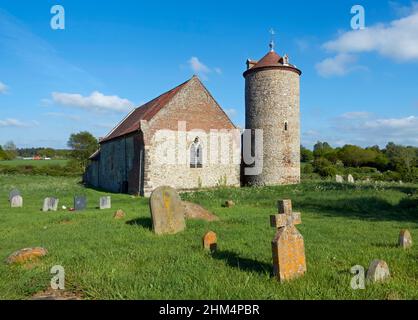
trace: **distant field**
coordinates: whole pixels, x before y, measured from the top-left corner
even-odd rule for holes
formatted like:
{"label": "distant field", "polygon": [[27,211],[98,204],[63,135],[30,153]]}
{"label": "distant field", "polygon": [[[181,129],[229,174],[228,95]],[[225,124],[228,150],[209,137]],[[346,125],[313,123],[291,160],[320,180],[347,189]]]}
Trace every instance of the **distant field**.
{"label": "distant field", "polygon": [[60,165],[64,166],[67,164],[68,160],[12,160],[8,161],[0,161],[0,165],[13,166],[23,166],[27,165],[34,166],[40,167],[38,166],[55,165]]}

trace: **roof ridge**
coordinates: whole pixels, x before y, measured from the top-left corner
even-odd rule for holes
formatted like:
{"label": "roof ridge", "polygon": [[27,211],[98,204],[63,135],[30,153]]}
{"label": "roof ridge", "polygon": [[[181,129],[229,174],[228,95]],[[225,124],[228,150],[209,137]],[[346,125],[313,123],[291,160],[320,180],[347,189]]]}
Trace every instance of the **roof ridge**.
{"label": "roof ridge", "polygon": [[177,86],[167,91],[162,94],[138,107],[135,108],[126,116],[102,139],[101,139],[100,143],[109,141],[126,135],[134,132],[140,129],[140,121],[145,120],[149,121],[164,107],[170,102],[183,87],[197,76],[193,76],[193,77]]}

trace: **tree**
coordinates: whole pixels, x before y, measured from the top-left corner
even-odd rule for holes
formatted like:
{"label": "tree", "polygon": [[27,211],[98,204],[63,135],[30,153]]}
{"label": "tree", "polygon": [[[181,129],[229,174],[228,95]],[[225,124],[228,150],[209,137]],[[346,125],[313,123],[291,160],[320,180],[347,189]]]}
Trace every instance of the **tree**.
{"label": "tree", "polygon": [[314,145],[314,149],[313,153],[315,158],[318,158],[325,157],[326,154],[332,152],[333,150],[333,148],[326,142],[319,142],[319,141]]}
{"label": "tree", "polygon": [[301,145],[301,162],[308,163],[314,160],[313,152],[312,151],[308,149]]}
{"label": "tree", "polygon": [[5,153],[6,153],[8,161],[16,158],[17,156],[18,155],[16,146],[13,141],[8,141],[3,147]]}
{"label": "tree", "polygon": [[87,165],[89,156],[94,153],[98,148],[98,141],[90,132],[85,131],[75,134],[71,134],[71,135],[67,144],[72,150],[70,154],[71,158],[78,163],[81,168],[85,169]]}
{"label": "tree", "polygon": [[346,145],[338,151],[338,158],[343,162],[345,166],[352,167],[359,167],[367,165],[373,163],[375,160],[377,155],[376,151],[369,149],[367,150],[357,146],[351,145]]}
{"label": "tree", "polygon": [[386,155],[390,162],[390,167],[396,171],[401,174],[402,179],[406,181],[411,181],[413,178],[416,166],[418,165],[417,148],[411,147],[406,147],[399,145],[397,145],[391,142],[386,146]]}
{"label": "tree", "polygon": [[3,149],[1,145],[0,146],[0,160],[8,160],[8,155],[6,153]]}

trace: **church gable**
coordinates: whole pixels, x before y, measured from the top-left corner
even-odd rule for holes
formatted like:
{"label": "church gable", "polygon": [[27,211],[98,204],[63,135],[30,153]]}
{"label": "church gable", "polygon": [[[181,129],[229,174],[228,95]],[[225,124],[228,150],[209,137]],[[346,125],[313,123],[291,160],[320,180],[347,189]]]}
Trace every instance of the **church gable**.
{"label": "church gable", "polygon": [[151,134],[158,130],[178,130],[179,122],[185,123],[187,131],[199,129],[208,132],[213,129],[222,130],[222,129],[231,130],[236,128],[232,122],[216,101],[202,83],[196,75],[184,85],[165,107],[160,110],[148,123]]}

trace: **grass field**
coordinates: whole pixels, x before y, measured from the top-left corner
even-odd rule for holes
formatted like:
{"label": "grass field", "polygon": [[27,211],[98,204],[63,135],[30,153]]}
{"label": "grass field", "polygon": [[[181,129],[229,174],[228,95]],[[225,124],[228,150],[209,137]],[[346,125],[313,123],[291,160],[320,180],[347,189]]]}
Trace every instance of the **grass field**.
{"label": "grass field", "polygon": [[[182,198],[199,203],[211,210],[222,219],[218,222],[187,221],[187,231],[173,236],[157,236],[152,233],[148,200],[124,195],[112,195],[112,210],[101,211],[97,209],[99,197],[105,193],[83,188],[75,178],[65,178],[13,176],[0,176],[0,299],[24,299],[48,288],[51,278],[50,267],[61,264],[66,270],[66,290],[81,293],[84,299],[418,299],[418,245],[407,251],[397,248],[398,233],[403,228],[409,228],[414,240],[418,243],[418,210],[411,195],[417,199],[418,185],[340,185],[330,182],[305,182],[301,185],[252,189],[223,189],[205,192],[183,194]],[[302,224],[298,226],[305,240],[308,271],[305,277],[282,285],[272,278],[271,241],[276,231],[269,226],[269,215],[276,212],[276,201],[282,198],[293,199],[294,209],[302,212]],[[350,288],[351,267],[359,264],[367,268],[371,261],[377,258],[385,260],[389,265],[392,276],[390,282],[366,286],[366,290],[355,291]],[[88,210],[78,213],[63,212],[45,213],[40,211],[44,196],[59,196],[60,205],[72,206],[72,196],[76,194],[86,194],[88,198]],[[9,266],[3,261],[17,249],[43,245],[50,253],[39,261],[22,266]],[[201,237],[209,229],[218,234],[218,253],[211,255],[201,249]],[[10,209],[7,198],[12,187],[19,187],[24,198],[24,209]],[[113,220],[113,212],[121,207],[127,214],[125,220]],[[221,208],[221,202],[231,198],[237,203],[233,209]]]}
{"label": "grass field", "polygon": [[67,164],[68,160],[22,160],[18,160],[0,161],[0,165],[11,166],[33,166],[35,167],[53,165],[60,165],[64,166]]}

